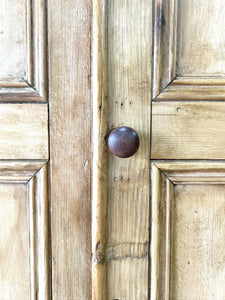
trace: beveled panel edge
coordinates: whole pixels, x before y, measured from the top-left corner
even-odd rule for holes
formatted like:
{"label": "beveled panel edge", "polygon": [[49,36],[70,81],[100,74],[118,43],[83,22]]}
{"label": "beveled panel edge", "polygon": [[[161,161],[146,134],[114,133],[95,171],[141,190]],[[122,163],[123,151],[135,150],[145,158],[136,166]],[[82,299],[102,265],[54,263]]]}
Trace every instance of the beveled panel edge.
{"label": "beveled panel edge", "polygon": [[199,101],[203,100],[210,101],[225,101],[225,77],[177,77],[171,81],[169,85],[158,94],[152,101],[172,101],[170,100],[179,101],[194,101],[199,100]]}
{"label": "beveled panel edge", "polygon": [[35,0],[33,1],[27,0],[26,5],[27,33],[27,73],[26,78],[15,79],[4,81],[0,81],[0,103],[44,103],[48,102],[48,53],[47,30],[47,7],[46,0]]}
{"label": "beveled panel edge", "polygon": [[38,92],[25,81],[20,81],[22,82],[0,82],[0,103],[45,103],[47,102],[44,98],[40,96]]}
{"label": "beveled panel edge", "polygon": [[51,298],[51,276],[50,272],[51,268],[50,234],[50,225],[49,216],[50,206],[48,188],[48,163],[46,162],[31,178],[28,182],[28,191],[30,230],[30,272],[31,280],[30,284],[31,292],[31,300],[39,300],[43,299],[50,300]]}
{"label": "beveled panel edge", "polygon": [[153,66],[152,89],[152,97],[153,99],[157,97],[163,89],[165,89],[171,81],[175,78],[176,74],[176,39],[177,17],[177,0],[155,0],[154,2],[153,19],[154,17],[153,53]]}
{"label": "beveled panel edge", "polygon": [[27,0],[27,54],[28,58],[27,73],[27,81],[30,86],[43,98],[47,101],[48,99],[48,49],[47,26],[47,0],[35,0],[33,1]]}
{"label": "beveled panel edge", "polygon": [[24,184],[28,183],[35,174],[45,165],[48,160],[0,160],[0,183],[24,183]]}
{"label": "beveled panel edge", "polygon": [[175,100],[187,101],[204,100],[208,101],[212,100],[223,101],[225,100],[225,77],[188,77],[177,77],[176,72],[176,51],[177,29],[177,10],[178,0],[172,0],[168,1],[164,0],[154,0],[155,7],[154,10],[154,35],[153,58],[152,96],[153,101],[170,101]]}
{"label": "beveled panel edge", "polygon": [[[151,163],[151,220],[150,224],[151,228],[150,262],[150,299],[153,300],[163,299],[170,300],[171,280],[171,265],[170,261],[171,245],[170,239],[172,228],[172,209],[171,200],[174,196],[174,186],[173,184],[154,163]],[[162,255],[166,256],[164,262],[162,260]]]}
{"label": "beveled panel edge", "polygon": [[158,161],[156,160],[151,162],[174,184],[210,184],[208,183],[215,184],[225,184],[225,161],[207,161],[203,160],[193,161],[184,161],[186,160],[179,161],[175,160],[167,161]]}
{"label": "beveled panel edge", "polygon": [[[211,184],[225,184],[225,161],[208,161],[202,160],[198,161],[164,160],[151,160],[151,226],[150,267],[150,282],[151,288],[150,299],[155,300],[164,299],[169,300],[172,288],[171,274],[172,270],[171,255],[170,256],[172,250],[171,241],[173,234],[173,215],[174,187],[177,184],[209,184],[209,182],[205,179],[211,179],[210,185]],[[160,255],[162,255],[162,250],[165,257],[163,265],[160,259]],[[193,177],[199,179],[195,182],[192,181]],[[184,174],[186,175],[186,181],[183,180]],[[222,181],[218,181],[218,178],[223,179]],[[177,178],[174,180],[174,175]]]}

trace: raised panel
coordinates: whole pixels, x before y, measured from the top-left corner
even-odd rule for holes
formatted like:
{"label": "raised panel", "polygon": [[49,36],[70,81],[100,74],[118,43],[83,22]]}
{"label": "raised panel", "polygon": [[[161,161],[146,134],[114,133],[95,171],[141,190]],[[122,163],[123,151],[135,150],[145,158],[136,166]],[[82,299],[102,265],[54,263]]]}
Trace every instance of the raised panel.
{"label": "raised panel", "polygon": [[[1,174],[0,185],[0,204],[1,208],[0,213],[0,270],[0,299],[8,300],[15,299],[21,300],[22,299],[50,299],[50,263],[48,218],[49,212],[47,163],[43,161],[0,161]],[[27,176],[25,179],[24,172]],[[4,181],[7,177],[7,182]]]}
{"label": "raised panel", "polygon": [[171,255],[172,274],[171,275],[171,298],[175,300],[180,299],[188,299],[186,300],[201,299],[207,300],[216,299],[225,299],[225,288],[224,284],[225,276],[225,263],[224,259],[225,255],[225,241],[224,237],[225,223],[225,185],[189,185],[191,184],[181,185],[179,184],[175,186],[175,193],[173,211],[173,235],[171,245],[172,250]]}
{"label": "raised panel", "polygon": [[197,1],[173,0],[169,1],[163,0],[155,0],[154,22],[154,44],[153,67],[153,85],[152,96],[155,101],[170,100],[225,100],[224,95],[224,71],[225,53],[223,45],[225,40],[223,29],[224,27],[224,6],[219,0],[215,1]]}
{"label": "raised panel", "polygon": [[0,204],[1,208],[0,213],[0,270],[1,268],[0,277],[0,299],[8,300],[15,299],[30,299],[29,272],[29,219],[27,214],[29,210],[27,201],[26,186],[22,184],[4,184],[0,183]]}
{"label": "raised panel", "polygon": [[48,53],[47,41],[46,0],[37,1],[39,0],[32,1],[28,0],[13,1],[3,0],[0,15],[0,39],[1,43],[0,56],[0,62],[1,66],[0,73],[0,102],[46,102],[48,95],[48,84],[47,51]]}
{"label": "raised panel", "polygon": [[224,249],[225,245],[223,237],[225,226],[224,218],[225,216],[225,166],[224,162],[220,162],[200,161],[196,162],[184,161],[154,161],[152,164],[152,179],[151,184],[152,194],[151,213],[152,217],[151,222],[151,300],[162,299],[224,299],[225,295],[224,283]]}
{"label": "raised panel", "polygon": [[217,0],[178,0],[177,25],[177,74],[180,76],[225,76],[225,37],[224,33],[225,21],[224,14],[225,16],[225,7],[223,1]]}
{"label": "raised panel", "polygon": [[0,21],[0,45],[1,43],[0,52],[0,80],[9,80],[16,79],[25,78],[26,74],[26,69],[25,67],[27,62],[26,47],[26,0],[1,0]]}

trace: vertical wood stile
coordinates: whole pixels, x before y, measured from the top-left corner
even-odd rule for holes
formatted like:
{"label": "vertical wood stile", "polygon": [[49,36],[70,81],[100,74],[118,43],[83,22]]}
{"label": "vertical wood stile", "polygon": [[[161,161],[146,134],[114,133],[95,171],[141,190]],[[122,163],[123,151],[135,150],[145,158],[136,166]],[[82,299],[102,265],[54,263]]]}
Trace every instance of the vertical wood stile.
{"label": "vertical wood stile", "polygon": [[148,300],[148,274],[149,226],[149,214],[150,140],[151,92],[152,32],[152,0],[139,1],[135,0],[124,1],[118,0],[108,0],[108,90],[109,94],[108,105],[108,128],[111,129],[120,126],[128,126],[133,128],[138,134],[140,138],[140,147],[135,155],[126,159],[122,159],[109,154],[108,163],[107,237],[106,257],[107,265],[107,299],[125,299]]}
{"label": "vertical wood stile", "polygon": [[91,25],[92,11],[91,0],[65,0],[61,1],[55,0],[48,0],[48,15],[49,73],[49,109],[50,119],[51,195],[51,209],[52,267],[52,299],[91,299],[92,282],[91,271],[91,184],[92,148],[91,138],[92,126],[91,74]]}
{"label": "vertical wood stile", "polygon": [[108,66],[107,59],[107,0],[93,0],[93,12],[92,35],[92,92],[93,114],[93,160],[92,183],[92,300],[106,300],[106,266],[105,257],[106,235],[107,192],[107,145],[106,141],[107,127],[107,74]]}

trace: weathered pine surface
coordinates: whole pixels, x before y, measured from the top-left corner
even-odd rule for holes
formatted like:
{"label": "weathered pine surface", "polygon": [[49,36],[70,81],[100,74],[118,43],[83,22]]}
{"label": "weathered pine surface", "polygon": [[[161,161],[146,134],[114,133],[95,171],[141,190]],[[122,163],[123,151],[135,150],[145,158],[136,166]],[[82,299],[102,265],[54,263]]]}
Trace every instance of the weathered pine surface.
{"label": "weathered pine surface", "polygon": [[91,2],[86,0],[64,1],[49,0],[48,2],[49,28],[50,88],[50,104],[51,182],[51,191],[52,215],[51,219],[52,229],[52,293],[53,299],[91,299],[91,191],[90,187],[91,149],[91,97],[90,64],[91,54],[90,50],[91,20]]}
{"label": "weathered pine surface", "polygon": [[150,112],[151,90],[151,37],[152,1],[148,0],[140,1],[133,0],[129,1],[108,1],[108,85],[109,89],[108,100],[108,124],[109,130],[115,127],[123,125],[130,126],[140,135],[140,147],[137,153],[129,159],[116,158],[109,153],[108,178],[107,238],[106,257],[107,265],[107,299],[148,299],[148,257],[149,229],[149,164],[150,142]]}

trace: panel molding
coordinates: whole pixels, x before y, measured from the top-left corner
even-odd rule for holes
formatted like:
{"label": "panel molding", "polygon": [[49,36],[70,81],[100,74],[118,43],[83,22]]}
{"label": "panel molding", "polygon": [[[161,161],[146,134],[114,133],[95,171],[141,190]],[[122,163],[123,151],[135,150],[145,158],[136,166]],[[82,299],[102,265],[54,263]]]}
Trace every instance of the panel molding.
{"label": "panel molding", "polygon": [[152,98],[156,101],[177,100],[197,101],[195,100],[210,100],[225,101],[225,77],[209,77],[205,76],[201,77],[194,77],[189,76],[185,77],[181,77],[177,75],[176,64],[176,52],[177,30],[177,12],[178,0],[172,0],[168,1],[164,0],[155,0],[154,21],[154,43],[153,66]]}
{"label": "panel molding", "polygon": [[185,161],[174,161],[152,161],[151,168],[151,256],[150,260],[151,268],[151,278],[150,282],[151,288],[151,300],[162,299],[170,300],[172,266],[170,252],[171,254],[171,238],[173,235],[173,228],[172,224],[173,216],[173,206],[175,187],[176,184],[225,184],[225,161],[199,161],[195,162]]}
{"label": "panel molding", "polygon": [[27,42],[27,71],[26,78],[22,78],[17,81],[14,80],[5,82],[0,80],[0,102],[15,103],[13,102],[24,103],[45,103],[48,99],[48,54],[47,31],[47,7],[46,0],[37,1],[39,0],[31,1],[27,0],[26,4],[27,12],[26,18],[27,30],[26,34]]}
{"label": "panel molding", "polygon": [[46,162],[31,178],[28,182],[29,198],[30,227],[30,264],[31,286],[31,300],[40,299],[45,299],[47,300],[51,298],[50,261],[50,254],[49,221],[49,213],[48,180],[48,166]]}

